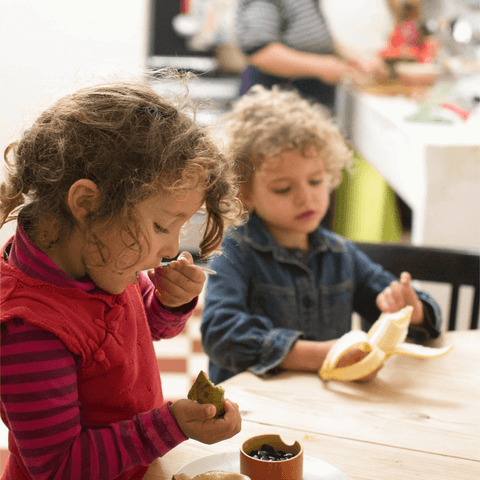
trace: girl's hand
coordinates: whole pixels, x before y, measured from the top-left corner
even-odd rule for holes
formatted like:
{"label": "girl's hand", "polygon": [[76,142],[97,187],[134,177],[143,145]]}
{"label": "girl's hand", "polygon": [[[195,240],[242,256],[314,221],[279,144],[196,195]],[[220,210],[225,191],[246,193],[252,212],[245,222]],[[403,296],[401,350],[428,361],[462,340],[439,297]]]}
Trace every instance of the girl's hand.
{"label": "girl's hand", "polygon": [[206,279],[205,273],[198,267],[193,264],[193,258],[189,252],[182,252],[176,261],[171,262],[167,267],[159,267],[154,270],[150,270],[148,274],[156,289],[156,295],[159,301],[165,306],[171,308],[179,307],[190,302],[202,292],[203,286]]}
{"label": "girl's hand", "polygon": [[403,272],[400,276],[400,282],[396,281],[392,282],[386,289],[377,296],[376,302],[377,306],[382,312],[389,313],[396,312],[408,305],[412,306],[414,308],[411,319],[411,324],[421,324],[424,320],[424,314],[422,302],[418,298],[411,285],[411,275],[407,272]]}
{"label": "girl's hand", "polygon": [[238,406],[229,400],[225,400],[225,415],[221,418],[214,418],[216,411],[215,406],[210,404],[200,404],[194,401],[185,399],[181,399],[172,404],[170,408],[176,420],[183,432],[186,436],[206,444],[213,444],[226,439],[230,438],[240,432],[241,428],[241,418]]}

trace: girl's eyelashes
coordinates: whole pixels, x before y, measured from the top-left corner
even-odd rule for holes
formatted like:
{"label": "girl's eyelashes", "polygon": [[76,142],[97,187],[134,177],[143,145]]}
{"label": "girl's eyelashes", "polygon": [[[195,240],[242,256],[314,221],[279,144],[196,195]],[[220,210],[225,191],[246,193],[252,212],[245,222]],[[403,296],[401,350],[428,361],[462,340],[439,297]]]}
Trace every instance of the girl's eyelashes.
{"label": "girl's eyelashes", "polygon": [[158,233],[163,233],[168,234],[168,230],[160,226],[156,223],[154,223],[154,230]]}
{"label": "girl's eyelashes", "polygon": [[318,185],[323,183],[323,178],[319,179],[311,180],[310,183],[312,186]]}

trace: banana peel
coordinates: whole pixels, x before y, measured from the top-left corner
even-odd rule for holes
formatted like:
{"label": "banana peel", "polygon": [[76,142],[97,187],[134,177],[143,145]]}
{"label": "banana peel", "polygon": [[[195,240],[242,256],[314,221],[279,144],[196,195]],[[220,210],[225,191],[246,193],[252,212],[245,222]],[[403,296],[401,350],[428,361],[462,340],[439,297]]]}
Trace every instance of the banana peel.
{"label": "banana peel", "polygon": [[[353,330],[339,338],[330,350],[319,372],[320,377],[326,381],[331,379],[349,381],[359,379],[368,375],[381,366],[391,355],[398,354],[427,359],[440,357],[450,352],[453,347],[432,348],[414,344],[405,343],[411,318],[413,307],[408,306],[394,313],[383,313],[367,333],[360,330]],[[336,366],[342,356],[355,347],[368,354],[359,362],[343,367]]]}

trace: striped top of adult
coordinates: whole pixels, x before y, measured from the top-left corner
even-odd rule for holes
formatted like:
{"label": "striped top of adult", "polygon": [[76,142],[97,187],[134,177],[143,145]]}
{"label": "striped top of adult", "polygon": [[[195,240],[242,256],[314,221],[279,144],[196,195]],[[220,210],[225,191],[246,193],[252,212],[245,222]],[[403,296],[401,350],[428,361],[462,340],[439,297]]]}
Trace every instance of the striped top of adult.
{"label": "striped top of adult", "polygon": [[242,49],[246,54],[250,55],[272,43],[282,43],[293,49],[305,52],[321,54],[332,54],[334,50],[332,38],[325,19],[320,9],[319,0],[239,0],[237,14],[237,33],[239,42]]}

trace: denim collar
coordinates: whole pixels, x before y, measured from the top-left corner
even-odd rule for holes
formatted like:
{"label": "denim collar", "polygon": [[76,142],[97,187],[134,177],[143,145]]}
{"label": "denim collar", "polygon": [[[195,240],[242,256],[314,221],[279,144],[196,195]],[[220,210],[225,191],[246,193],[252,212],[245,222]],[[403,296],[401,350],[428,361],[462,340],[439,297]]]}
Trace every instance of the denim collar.
{"label": "denim collar", "polygon": [[[254,249],[261,252],[272,252],[273,257],[279,261],[291,263],[293,262],[298,263],[299,260],[292,256],[288,249],[278,244],[278,243],[265,226],[262,220],[257,216],[255,212],[252,212],[246,224],[243,225],[244,235],[242,239],[250,245]],[[311,258],[319,253],[329,251],[336,252],[345,251],[345,245],[343,239],[337,235],[319,226],[316,230],[309,235],[309,249],[305,259],[305,263]]]}

